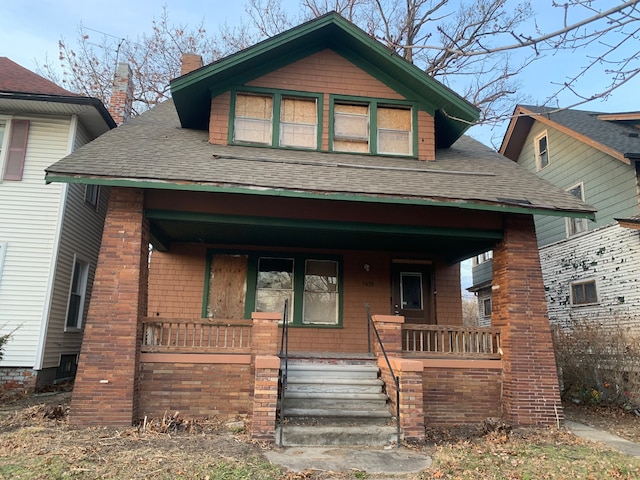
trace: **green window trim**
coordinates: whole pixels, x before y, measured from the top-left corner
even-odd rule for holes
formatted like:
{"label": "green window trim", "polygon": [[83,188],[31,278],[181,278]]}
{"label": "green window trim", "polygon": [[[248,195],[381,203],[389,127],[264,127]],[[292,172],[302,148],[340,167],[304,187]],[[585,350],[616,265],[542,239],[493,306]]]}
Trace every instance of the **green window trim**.
{"label": "green window trim", "polygon": [[[329,144],[329,150],[336,153],[359,154],[365,154],[358,152],[347,152],[334,149],[334,129],[335,107],[336,103],[341,104],[365,105],[369,107],[369,150],[368,155],[386,156],[414,158],[418,158],[418,134],[417,130],[418,122],[418,108],[416,102],[404,100],[386,99],[367,97],[350,96],[331,94],[329,100],[329,120],[328,124]],[[378,108],[385,107],[408,107],[411,111],[411,154],[391,153],[380,153],[378,150],[378,130],[377,126]]]}
{"label": "green window trim", "polygon": [[[256,87],[231,88],[231,93],[228,128],[228,145],[234,145],[257,146],[265,148],[273,148],[312,151],[320,151],[322,147],[323,117],[322,113],[324,101],[324,95],[320,93],[304,92],[292,90],[271,89]],[[236,102],[237,94],[244,94],[242,93],[270,96],[273,101],[271,143],[267,144],[235,140],[235,122]],[[280,146],[281,120],[281,107],[283,98],[287,98],[316,99],[316,147],[312,148],[285,146]]]}
{"label": "green window trim", "polygon": [[[210,277],[212,261],[215,254],[247,255],[248,259],[244,319],[251,319],[252,314],[256,309],[256,300],[258,269],[259,258],[286,259],[293,259],[294,263],[294,304],[289,326],[305,328],[343,328],[343,303],[344,299],[343,289],[344,285],[343,272],[343,261],[342,256],[321,254],[309,254],[274,251],[257,251],[237,250],[207,249],[202,308],[202,318],[207,318],[207,307],[209,300]],[[337,285],[338,301],[337,324],[303,324],[303,315],[305,284],[305,269],[307,260],[333,261],[337,263],[338,272]]]}

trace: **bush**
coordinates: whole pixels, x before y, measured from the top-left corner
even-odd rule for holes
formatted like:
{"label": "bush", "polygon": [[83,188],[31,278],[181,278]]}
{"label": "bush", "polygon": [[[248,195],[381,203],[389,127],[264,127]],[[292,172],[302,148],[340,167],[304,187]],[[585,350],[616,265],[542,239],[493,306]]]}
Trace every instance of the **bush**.
{"label": "bush", "polygon": [[602,324],[598,322],[580,320],[573,323],[570,328],[562,329],[556,328],[553,333],[555,353],[562,396],[576,402],[593,403],[608,403],[622,406],[629,409],[637,409],[640,405],[640,336],[616,320]]}
{"label": "bush", "polygon": [[5,334],[0,334],[0,360],[2,360],[4,352],[4,347],[11,337],[11,336],[15,330]]}

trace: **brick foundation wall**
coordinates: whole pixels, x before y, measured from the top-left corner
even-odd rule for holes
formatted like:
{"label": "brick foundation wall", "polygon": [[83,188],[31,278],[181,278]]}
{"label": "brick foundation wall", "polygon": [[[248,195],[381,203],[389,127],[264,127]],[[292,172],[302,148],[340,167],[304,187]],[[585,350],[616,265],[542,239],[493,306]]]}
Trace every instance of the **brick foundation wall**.
{"label": "brick foundation wall", "polygon": [[160,418],[166,413],[174,414],[177,410],[182,417],[201,418],[219,415],[225,417],[239,415],[249,415],[251,411],[253,377],[250,364],[213,364],[179,363],[140,363],[140,386],[139,417]]}
{"label": "brick foundation wall", "polygon": [[[329,150],[328,128],[330,94],[350,95],[388,99],[405,99],[402,96],[366,72],[331,50],[323,50],[265,75],[248,83],[246,86],[284,89],[324,94],[323,116],[322,150]],[[213,98],[209,129],[211,143],[226,144],[229,118],[228,92],[219,98]],[[418,157],[423,160],[435,160],[435,135],[434,118],[422,110],[419,114],[418,145]],[[220,114],[220,107],[225,109]]]}
{"label": "brick foundation wall", "polygon": [[[489,417],[502,418],[501,405],[502,370],[499,366],[501,362],[493,361],[497,368],[485,368],[473,367],[473,361],[444,361],[424,360],[425,367],[423,373],[423,393],[425,426],[450,426],[464,424],[479,424]],[[444,363],[460,362],[457,368],[446,367]]]}
{"label": "brick foundation wall", "polygon": [[92,425],[122,427],[131,425],[138,416],[137,408],[139,347],[141,343],[141,321],[147,310],[148,223],[143,220],[143,191],[135,189],[112,188],[107,212],[90,305],[87,318],[71,404],[70,423],[75,426],[88,426]]}
{"label": "brick foundation wall", "polygon": [[30,368],[26,367],[4,367],[0,369],[0,392],[31,390],[35,389],[37,378],[37,372]]}
{"label": "brick foundation wall", "polygon": [[503,352],[503,417],[506,422],[521,426],[536,426],[553,425],[563,420],[553,346],[534,226],[533,216],[506,216],[504,238],[493,250],[492,325],[501,328],[501,341]]}

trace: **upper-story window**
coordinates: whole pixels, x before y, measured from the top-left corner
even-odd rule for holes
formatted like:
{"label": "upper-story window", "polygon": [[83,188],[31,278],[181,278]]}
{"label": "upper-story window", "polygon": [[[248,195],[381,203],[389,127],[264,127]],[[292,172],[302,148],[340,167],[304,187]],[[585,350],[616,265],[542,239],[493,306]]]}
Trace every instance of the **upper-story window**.
{"label": "upper-story window", "polygon": [[536,168],[538,172],[549,164],[548,138],[546,130],[544,132],[539,135],[535,137],[534,141],[536,158]]}
{"label": "upper-story window", "polygon": [[[572,236],[584,232],[588,230],[588,226],[587,219],[581,218],[567,218],[566,223],[567,236]],[[585,200],[583,183],[579,183],[566,191],[583,201]]]}
{"label": "upper-story window", "polygon": [[387,103],[373,100],[368,101],[335,98],[332,103],[333,118],[332,149],[337,152],[348,152],[397,155],[414,155],[414,127],[413,111],[410,105]]}
{"label": "upper-story window", "polygon": [[25,160],[29,128],[30,121],[26,120],[12,120],[0,119],[0,170],[3,180],[22,180]]}
{"label": "upper-story window", "polygon": [[100,191],[100,186],[92,184],[87,184],[85,187],[85,195],[84,199],[85,203],[97,210],[98,207]]}
{"label": "upper-story window", "polygon": [[251,92],[237,92],[235,96],[235,109],[233,117],[233,143],[242,143],[282,147],[317,149],[319,144],[318,139],[318,96],[292,95],[279,92],[273,93]]}

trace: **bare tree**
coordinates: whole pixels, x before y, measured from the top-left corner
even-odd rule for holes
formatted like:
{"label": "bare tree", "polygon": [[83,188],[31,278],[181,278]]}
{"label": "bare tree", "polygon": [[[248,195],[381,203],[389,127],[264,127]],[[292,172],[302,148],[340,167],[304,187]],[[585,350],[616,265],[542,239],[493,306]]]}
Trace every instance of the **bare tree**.
{"label": "bare tree", "polygon": [[[158,19],[153,19],[151,33],[132,40],[112,37],[81,26],[77,46],[60,41],[60,62],[63,70],[62,85],[71,90],[100,98],[108,103],[113,75],[118,61],[130,62],[135,78],[136,112],[148,108],[169,95],[167,82],[179,74],[180,55],[185,52],[200,52],[208,62],[278,33],[305,20],[336,11],[403,57],[464,96],[481,110],[481,123],[498,122],[510,116],[514,104],[524,100],[519,80],[531,63],[562,50],[576,52],[584,58],[584,66],[565,78],[554,77],[554,72],[546,72],[544,81],[552,81],[555,91],[540,104],[551,105],[559,103],[559,95],[571,92],[575,105],[606,96],[640,73],[640,19],[639,0],[619,0],[605,11],[601,6],[605,0],[551,0],[563,27],[545,32],[538,24],[549,24],[548,18],[539,22],[529,0],[301,0],[299,12],[289,12],[279,0],[249,0],[245,8],[251,23],[234,27],[220,26],[214,35],[209,35],[202,23],[195,29],[170,25],[166,7]],[[55,68],[47,62],[39,71],[55,81]]]}
{"label": "bare tree", "polygon": [[185,25],[171,25],[166,7],[164,7],[159,18],[152,18],[150,33],[141,34],[136,39],[120,38],[80,25],[78,31],[79,38],[75,45],[63,39],[59,41],[59,60],[62,71],[62,78],[57,73],[56,66],[48,59],[39,69],[40,73],[74,92],[101,99],[105,104],[109,103],[115,71],[119,62],[126,62],[132,67],[134,88],[133,114],[139,113],[169,97],[169,81],[180,75],[181,54],[198,52],[207,63],[231,52],[245,47],[255,42],[258,36],[249,33],[248,28],[238,27],[231,29],[222,25],[216,37],[208,35],[203,22],[193,29]]}

